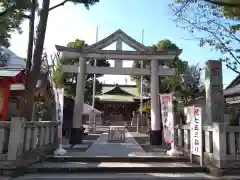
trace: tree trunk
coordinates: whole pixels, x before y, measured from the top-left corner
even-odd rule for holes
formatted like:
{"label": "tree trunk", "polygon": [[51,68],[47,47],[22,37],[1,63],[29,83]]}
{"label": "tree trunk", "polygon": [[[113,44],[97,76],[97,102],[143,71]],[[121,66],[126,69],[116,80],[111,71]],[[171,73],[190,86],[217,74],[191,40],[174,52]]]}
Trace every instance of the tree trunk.
{"label": "tree trunk", "polygon": [[45,38],[47,23],[48,19],[49,9],[50,0],[43,0],[42,7],[40,14],[40,18],[39,23],[37,30],[36,44],[35,45],[33,56],[33,62],[31,68],[31,69],[28,73],[26,79],[26,83],[27,85],[25,93],[25,105],[23,114],[24,116],[27,120],[31,120],[32,116],[34,102],[34,98],[36,86],[38,79],[41,67],[42,61],[42,56]]}
{"label": "tree trunk", "polygon": [[28,46],[27,59],[26,63],[27,73],[31,68],[32,55],[33,51],[34,37],[34,30],[35,18],[36,4],[36,0],[32,0],[32,5],[31,12],[29,20],[29,35]]}
{"label": "tree trunk", "polygon": [[25,80],[28,83],[25,83],[25,89],[24,98],[25,102],[24,100],[23,112],[23,116],[24,116],[26,120],[30,121],[32,119],[32,115],[34,102],[35,89],[33,81],[33,77],[31,76],[31,72],[28,72],[28,73]]}
{"label": "tree trunk", "polygon": [[[29,74],[31,68],[32,56],[33,51],[34,37],[34,30],[35,18],[36,4],[36,0],[32,0],[31,15],[30,13],[29,24],[29,32],[28,49],[27,53],[26,68],[26,72],[27,76],[25,80],[25,85],[24,100],[26,100],[26,97],[28,97],[28,94],[31,94],[32,89],[30,88],[28,84],[33,80],[28,78],[32,77],[27,75]],[[30,107],[26,107],[26,102],[27,101],[23,101],[24,106],[23,108],[23,112],[25,115],[25,109],[28,110],[29,110]],[[34,98],[33,100],[31,99],[30,101],[34,101]],[[30,100],[30,97],[29,98]]]}

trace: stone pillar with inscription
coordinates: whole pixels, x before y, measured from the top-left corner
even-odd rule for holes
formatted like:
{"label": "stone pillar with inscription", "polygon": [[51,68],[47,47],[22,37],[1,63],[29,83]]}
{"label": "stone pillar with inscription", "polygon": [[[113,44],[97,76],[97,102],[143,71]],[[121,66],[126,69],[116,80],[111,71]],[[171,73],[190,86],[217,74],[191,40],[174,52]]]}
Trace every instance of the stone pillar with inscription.
{"label": "stone pillar with inscription", "polygon": [[214,60],[210,60],[206,62],[205,71],[205,81],[206,101],[206,115],[207,119],[206,120],[206,124],[212,124],[212,122],[224,122],[224,105],[223,86],[222,68],[222,64],[221,61]]}

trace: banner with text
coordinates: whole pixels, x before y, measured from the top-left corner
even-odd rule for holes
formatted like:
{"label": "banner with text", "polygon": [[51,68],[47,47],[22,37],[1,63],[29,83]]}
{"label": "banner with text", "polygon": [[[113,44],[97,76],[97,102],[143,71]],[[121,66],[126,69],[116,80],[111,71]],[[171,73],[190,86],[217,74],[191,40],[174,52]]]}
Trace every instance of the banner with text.
{"label": "banner with text", "polygon": [[191,154],[194,155],[202,156],[202,109],[199,107],[193,107],[192,113],[191,116],[191,125],[190,123],[191,129],[191,135],[190,133],[191,141]]}
{"label": "banner with text", "polygon": [[160,96],[161,110],[163,127],[164,137],[165,142],[171,144],[173,141],[173,129],[174,131],[173,122],[174,118],[173,116],[173,112],[172,93],[168,93],[170,94],[160,94]]}
{"label": "banner with text", "polygon": [[55,95],[56,105],[56,116],[58,124],[58,139],[61,140],[62,138],[62,129],[63,119],[63,115],[64,99],[64,89],[62,88],[54,88]]}

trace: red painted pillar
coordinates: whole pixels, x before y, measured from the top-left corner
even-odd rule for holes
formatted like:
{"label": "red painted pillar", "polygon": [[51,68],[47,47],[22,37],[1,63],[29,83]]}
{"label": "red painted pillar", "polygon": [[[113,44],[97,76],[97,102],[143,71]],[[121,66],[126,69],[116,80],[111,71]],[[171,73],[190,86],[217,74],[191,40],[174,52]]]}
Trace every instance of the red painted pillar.
{"label": "red painted pillar", "polygon": [[7,120],[8,108],[8,102],[10,94],[10,84],[11,83],[7,82],[5,87],[4,94],[4,98],[2,110],[2,116],[1,121],[7,121],[8,119]]}

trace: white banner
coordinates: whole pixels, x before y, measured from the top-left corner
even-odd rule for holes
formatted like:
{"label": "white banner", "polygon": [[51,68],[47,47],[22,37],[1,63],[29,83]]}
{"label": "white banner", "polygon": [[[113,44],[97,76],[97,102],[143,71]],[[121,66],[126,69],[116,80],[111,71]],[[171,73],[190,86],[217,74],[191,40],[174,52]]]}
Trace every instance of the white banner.
{"label": "white banner", "polygon": [[202,109],[199,107],[194,107],[192,108],[191,119],[191,135],[190,133],[191,141],[191,154],[194,155],[202,156]]}
{"label": "white banner", "polygon": [[172,95],[172,93],[168,93],[170,94],[160,94],[161,109],[162,119],[163,126],[164,138],[165,142],[171,144],[173,141],[173,133],[174,129],[173,125],[174,125],[173,119],[174,121],[173,112]]}
{"label": "white banner", "polygon": [[64,89],[62,88],[54,88],[55,95],[56,105],[56,117],[58,124],[58,138],[61,142],[62,136],[62,131],[63,119],[63,115],[64,99]]}

